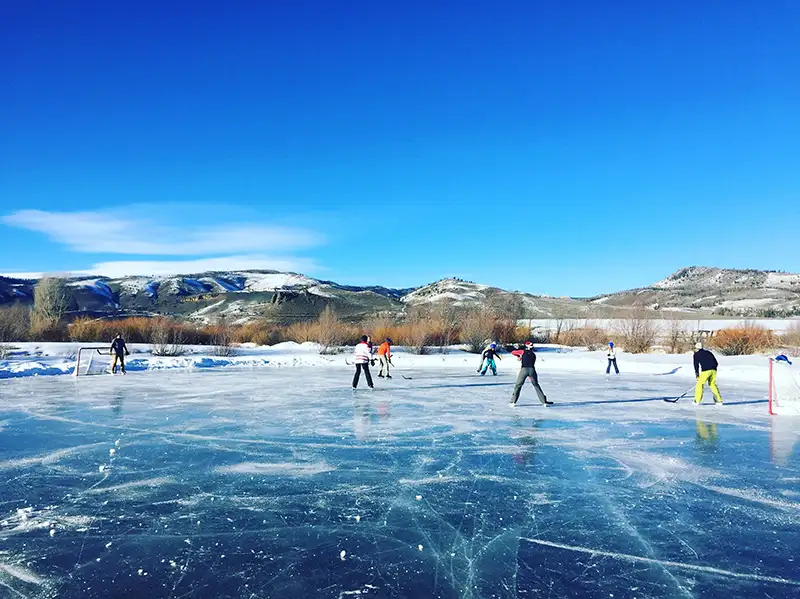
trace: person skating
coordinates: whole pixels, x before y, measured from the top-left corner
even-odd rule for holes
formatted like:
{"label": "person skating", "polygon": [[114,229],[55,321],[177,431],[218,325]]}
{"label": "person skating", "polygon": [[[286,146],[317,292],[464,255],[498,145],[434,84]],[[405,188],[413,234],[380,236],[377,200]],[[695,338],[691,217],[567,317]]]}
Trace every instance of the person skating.
{"label": "person skating", "polygon": [[369,345],[369,339],[365,334],[361,339],[360,343],[356,345],[354,352],[354,358],[356,369],[352,384],[354,390],[357,388],[362,370],[363,370],[369,388],[373,388],[373,381],[369,369],[370,361],[372,358],[371,349]]}
{"label": "person skating", "polygon": [[532,341],[527,341],[524,350],[515,350],[512,354],[516,356],[521,362],[521,368],[517,378],[509,405],[514,407],[518,400],[522,387],[529,377],[540,401],[543,405],[552,405],[553,403],[547,399],[540,386],[538,380],[538,376],[535,369],[536,356],[534,352]]}
{"label": "person skating", "polygon": [[693,359],[693,363],[697,381],[695,392],[694,404],[699,404],[702,402],[705,384],[708,384],[715,398],[715,405],[722,405],[722,398],[716,382],[717,376],[718,362],[713,354],[709,351],[703,348],[703,344],[699,341],[695,346],[695,351]]}
{"label": "person skating", "polygon": [[384,375],[383,372],[386,371],[385,378],[390,379],[392,378],[389,372],[389,368],[391,364],[391,349],[392,339],[387,337],[383,343],[379,347],[377,351],[379,363],[380,367],[378,377],[383,379]]}
{"label": "person skating", "polygon": [[616,374],[619,374],[619,370],[617,364],[616,354],[615,347],[613,342],[609,341],[607,353],[608,363],[606,374],[610,374],[611,367],[613,366]]}
{"label": "person skating", "polygon": [[114,356],[112,364],[112,374],[116,373],[117,365],[118,361],[119,363],[122,374],[126,374],[126,371],[124,357],[130,354],[125,341],[121,333],[119,333],[112,342],[109,353]]}
{"label": "person skating", "polygon": [[491,368],[493,375],[497,376],[497,370],[495,360],[495,356],[498,359],[502,359],[496,349],[496,343],[491,343],[488,348],[485,349],[482,355],[483,360],[481,368],[479,371],[481,376],[485,376],[488,369]]}

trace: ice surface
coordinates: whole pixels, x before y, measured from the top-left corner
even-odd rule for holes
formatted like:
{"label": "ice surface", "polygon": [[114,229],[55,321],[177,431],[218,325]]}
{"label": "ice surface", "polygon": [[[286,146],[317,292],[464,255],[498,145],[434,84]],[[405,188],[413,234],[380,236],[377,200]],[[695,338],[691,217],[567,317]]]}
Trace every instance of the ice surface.
{"label": "ice surface", "polygon": [[346,367],[136,373],[123,377],[44,377],[0,381],[0,597],[55,598],[156,597],[380,597],[795,598],[800,596],[800,493],[797,422],[767,416],[764,384],[721,376],[725,408],[661,401],[684,392],[691,378],[658,365],[615,378],[560,369],[548,357],[540,370],[543,391],[556,403],[551,409],[537,405],[532,388],[525,388],[518,408],[506,406],[514,377],[511,367],[496,377],[476,377],[473,365],[406,369],[409,379],[376,380],[377,390],[351,391]]}

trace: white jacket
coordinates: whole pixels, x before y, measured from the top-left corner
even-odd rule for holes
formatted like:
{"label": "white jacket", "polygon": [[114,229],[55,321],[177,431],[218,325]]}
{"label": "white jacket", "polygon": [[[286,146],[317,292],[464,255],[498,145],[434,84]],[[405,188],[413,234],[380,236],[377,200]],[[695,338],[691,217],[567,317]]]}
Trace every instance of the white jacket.
{"label": "white jacket", "polygon": [[369,362],[371,358],[371,351],[369,346],[366,342],[362,342],[355,346],[354,354],[354,358],[356,363],[365,364]]}
{"label": "white jacket", "polygon": [[609,347],[607,353],[608,359],[616,359],[616,355],[615,348],[611,347]]}

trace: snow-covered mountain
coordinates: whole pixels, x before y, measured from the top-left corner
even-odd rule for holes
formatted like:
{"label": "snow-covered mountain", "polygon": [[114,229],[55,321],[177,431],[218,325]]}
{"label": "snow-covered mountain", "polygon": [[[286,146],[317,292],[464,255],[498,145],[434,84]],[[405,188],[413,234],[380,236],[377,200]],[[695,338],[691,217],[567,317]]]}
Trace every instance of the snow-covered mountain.
{"label": "snow-covered mountain", "polygon": [[458,305],[462,305],[485,301],[493,289],[487,286],[452,278],[447,278],[416,289],[401,298],[403,302],[412,305],[430,304],[443,301],[448,301]]}
{"label": "snow-covered mountain", "polygon": [[[418,288],[402,289],[350,286],[312,278],[301,274],[269,271],[210,272],[170,276],[111,278],[102,277],[69,279],[69,309],[74,314],[103,315],[166,314],[207,323],[223,315],[233,321],[246,321],[263,316],[284,323],[316,317],[328,304],[344,317],[357,318],[375,314],[399,315],[413,308],[449,304],[460,308],[486,306],[520,318],[600,318],[624,316],[634,308],[648,308],[685,316],[729,315],[734,316],[757,316],[800,315],[800,275],[765,271],[691,267],[682,269],[649,287],[589,298],[548,297],[506,290],[454,278],[444,279]],[[16,302],[31,303],[36,280],[0,277],[0,305]]]}
{"label": "snow-covered mountain", "polygon": [[693,266],[679,270],[648,288],[635,289],[589,299],[595,305],[623,307],[638,306],[690,313],[742,316],[761,316],[800,315],[800,274],[794,274],[771,271],[732,269]]}
{"label": "snow-covered mountain", "polygon": [[[69,279],[69,308],[72,313],[103,315],[167,314],[205,322],[224,316],[234,321],[244,321],[263,316],[279,321],[295,321],[317,316],[327,305],[332,305],[340,315],[354,317],[383,312],[400,314],[404,307],[400,299],[411,290],[340,285],[334,282],[315,279],[301,274],[270,271],[238,271],[234,272],[212,272],[167,276],[111,278],[103,277]],[[35,280],[0,277],[0,304],[21,301],[27,303],[32,301]]]}
{"label": "snow-covered mountain", "polygon": [[[402,297],[401,301],[409,307],[429,307],[444,303],[463,308],[482,306],[496,309],[502,313],[511,314],[518,318],[547,318],[558,316],[580,318],[589,316],[587,312],[591,307],[586,301],[574,298],[543,296],[515,291],[511,291],[454,278],[447,278],[416,289]],[[603,310],[603,316],[613,316],[613,309]]]}

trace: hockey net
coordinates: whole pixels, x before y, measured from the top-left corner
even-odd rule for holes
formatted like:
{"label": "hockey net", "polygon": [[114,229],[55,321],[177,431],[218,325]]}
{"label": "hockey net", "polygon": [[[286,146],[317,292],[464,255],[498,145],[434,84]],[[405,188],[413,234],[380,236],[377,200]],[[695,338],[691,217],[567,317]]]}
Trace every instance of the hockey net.
{"label": "hockey net", "polygon": [[82,376],[100,374],[110,374],[112,365],[112,357],[109,351],[108,347],[83,347],[78,349],[75,368],[73,374],[75,376]]}
{"label": "hockey net", "polygon": [[781,360],[770,359],[769,386],[769,412],[773,415],[800,415],[800,369],[797,365],[793,365]]}

